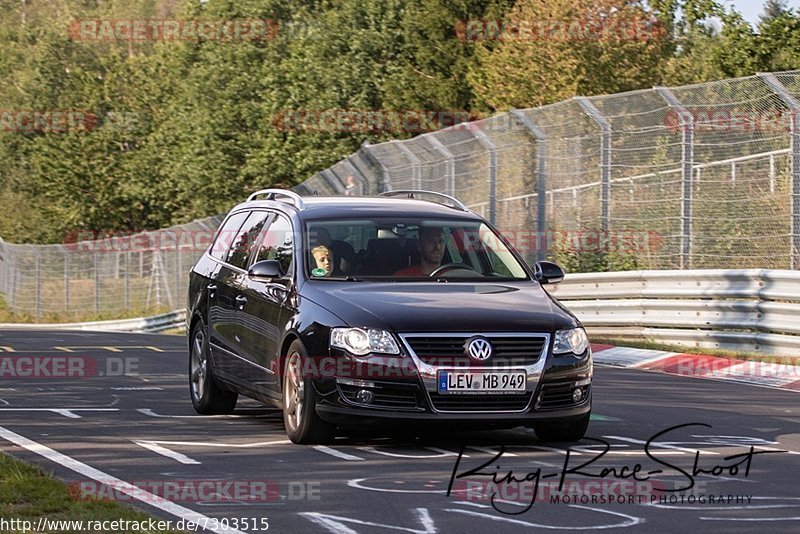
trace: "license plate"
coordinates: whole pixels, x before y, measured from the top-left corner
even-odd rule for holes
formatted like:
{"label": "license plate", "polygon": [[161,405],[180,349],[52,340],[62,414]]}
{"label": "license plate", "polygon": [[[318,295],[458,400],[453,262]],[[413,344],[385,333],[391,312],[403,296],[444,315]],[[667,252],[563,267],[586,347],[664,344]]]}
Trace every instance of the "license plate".
{"label": "license plate", "polygon": [[525,371],[515,372],[440,372],[438,376],[438,392],[443,393],[524,393],[526,388],[526,375]]}

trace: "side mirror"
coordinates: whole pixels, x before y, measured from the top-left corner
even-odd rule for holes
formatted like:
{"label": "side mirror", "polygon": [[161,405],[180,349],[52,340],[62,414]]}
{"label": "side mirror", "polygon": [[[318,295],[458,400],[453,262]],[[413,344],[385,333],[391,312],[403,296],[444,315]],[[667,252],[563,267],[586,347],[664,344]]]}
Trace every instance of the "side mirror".
{"label": "side mirror", "polygon": [[562,268],[553,262],[545,261],[540,261],[535,263],[534,268],[534,278],[542,284],[556,284],[563,281],[565,274]]}
{"label": "side mirror", "polygon": [[279,261],[272,259],[270,260],[265,260],[259,261],[253,264],[248,271],[248,276],[255,278],[280,278],[285,274]]}

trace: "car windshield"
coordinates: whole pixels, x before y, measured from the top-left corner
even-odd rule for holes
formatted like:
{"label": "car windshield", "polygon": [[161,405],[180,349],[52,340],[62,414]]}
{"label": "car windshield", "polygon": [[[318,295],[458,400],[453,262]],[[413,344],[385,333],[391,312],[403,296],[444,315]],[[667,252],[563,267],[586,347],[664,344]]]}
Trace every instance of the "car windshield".
{"label": "car windshield", "polygon": [[304,244],[307,257],[307,277],[322,280],[390,280],[394,281],[456,279],[526,280],[528,276],[524,268],[504,243],[502,238],[483,222],[467,220],[394,218],[386,219],[315,220],[306,222],[306,239]]}

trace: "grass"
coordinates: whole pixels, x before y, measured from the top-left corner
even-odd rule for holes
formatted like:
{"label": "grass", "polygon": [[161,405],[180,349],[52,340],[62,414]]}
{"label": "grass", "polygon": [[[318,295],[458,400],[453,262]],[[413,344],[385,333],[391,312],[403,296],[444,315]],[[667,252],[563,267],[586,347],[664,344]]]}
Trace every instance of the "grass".
{"label": "grass", "polygon": [[[41,516],[51,521],[83,521],[85,526],[87,521],[131,521],[148,523],[149,516],[129,506],[111,501],[91,501],[74,498],[66,484],[54,478],[38,467],[27,465],[0,452],[0,518],[8,521],[12,519],[30,521],[35,525]],[[155,533],[176,533],[180,531],[125,530],[114,530],[117,532],[134,534]],[[50,528],[47,533],[72,533],[74,529],[66,528],[62,530]],[[11,530],[7,528],[2,532],[25,532],[22,530]]]}
{"label": "grass", "polygon": [[738,351],[732,350],[695,347],[688,347],[679,345],[663,343],[648,339],[618,338],[605,338],[591,336],[591,342],[597,344],[603,344],[655,350],[703,355],[748,361],[759,361],[769,363],[796,364],[800,365],[800,357],[769,355]]}

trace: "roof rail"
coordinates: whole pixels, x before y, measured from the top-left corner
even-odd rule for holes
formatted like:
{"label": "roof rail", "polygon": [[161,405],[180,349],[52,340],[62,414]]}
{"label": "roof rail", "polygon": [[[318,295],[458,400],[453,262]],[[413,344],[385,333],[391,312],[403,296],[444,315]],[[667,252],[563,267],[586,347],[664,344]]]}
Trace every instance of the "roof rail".
{"label": "roof rail", "polygon": [[405,195],[410,199],[414,199],[416,194],[420,194],[431,195],[441,200],[449,201],[449,203],[443,202],[437,202],[440,204],[444,205],[467,212],[471,211],[459,200],[452,196],[434,191],[420,190],[393,190],[391,191],[387,191],[379,194],[379,196],[391,197]]}
{"label": "roof rail", "polygon": [[268,195],[267,200],[277,200],[276,197],[281,196],[285,197],[291,200],[291,204],[295,206],[299,210],[305,210],[305,205],[300,195],[291,191],[282,189],[276,189],[266,189],[257,191],[253,193],[248,197],[247,202],[255,200],[258,195]]}

